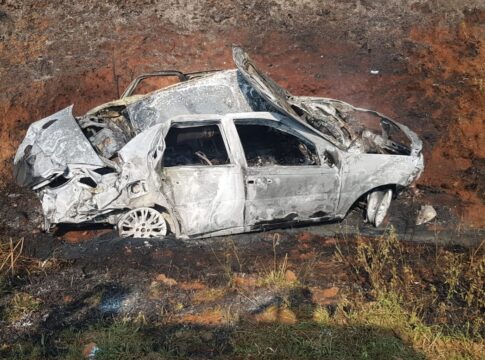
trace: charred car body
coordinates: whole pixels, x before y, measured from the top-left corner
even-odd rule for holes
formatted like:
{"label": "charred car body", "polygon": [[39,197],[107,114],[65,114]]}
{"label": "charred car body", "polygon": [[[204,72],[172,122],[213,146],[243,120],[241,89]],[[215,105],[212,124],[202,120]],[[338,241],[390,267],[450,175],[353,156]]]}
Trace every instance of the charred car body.
{"label": "charred car body", "polygon": [[[189,74],[172,71],[145,75],[135,80],[120,99],[95,108],[82,117],[75,118],[70,107],[32,124],[14,159],[14,175],[19,185],[31,187],[40,198],[45,216],[45,230],[58,223],[109,223],[117,226],[121,236],[162,237],[170,232],[179,238],[205,237],[257,230],[269,225],[342,219],[357,200],[366,200],[366,220],[377,226],[382,222],[392,199],[400,188],[408,186],[418,178],[423,169],[422,142],[410,129],[377,112],[358,108],[341,101],[327,98],[292,96],[254,66],[242,48],[233,47],[233,57],[238,69]],[[181,82],[145,95],[131,95],[134,89],[144,76],[177,76]]]}

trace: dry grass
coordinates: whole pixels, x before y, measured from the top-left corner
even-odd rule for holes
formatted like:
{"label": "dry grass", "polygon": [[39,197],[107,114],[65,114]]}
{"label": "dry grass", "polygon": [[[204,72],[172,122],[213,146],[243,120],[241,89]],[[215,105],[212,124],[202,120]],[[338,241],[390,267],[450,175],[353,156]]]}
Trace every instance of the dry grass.
{"label": "dry grass", "polygon": [[[191,292],[192,301],[200,308],[195,312],[180,312],[185,305],[175,306],[173,314],[162,314],[162,321],[156,322],[141,313],[134,319],[110,322],[100,321],[87,328],[65,330],[53,341],[54,351],[61,358],[80,358],[85,345],[95,342],[100,350],[96,355],[96,359],[171,358],[181,359],[190,357],[234,359],[258,358],[263,359],[480,359],[485,352],[483,337],[484,319],[485,244],[469,251],[401,243],[392,231],[378,239],[359,238],[355,241],[347,241],[345,250],[337,246],[336,255],[342,264],[338,267],[353,277],[352,287],[340,287],[338,304],[322,305],[298,300],[298,296],[285,295],[282,304],[272,304],[256,314],[241,313],[237,306],[218,305],[216,301],[235,290],[230,287],[204,287]],[[254,278],[254,286],[268,288],[276,293],[296,295],[300,291],[310,291],[294,273],[302,273],[299,268],[290,273],[288,256],[283,251],[278,252],[279,235],[273,235],[273,261]],[[9,306],[17,320],[36,310],[39,302],[26,293],[13,296]],[[233,276],[232,269],[242,268],[242,259],[233,243],[228,245],[226,259],[220,259],[221,273]],[[13,354],[19,358],[37,358],[33,355],[44,351],[39,344],[14,344],[5,354]],[[236,291],[250,300],[253,285]],[[99,299],[93,298],[93,307]]]}
{"label": "dry grass", "polygon": [[205,289],[197,290],[192,294],[191,299],[194,304],[197,304],[208,303],[220,300],[224,297],[228,289],[226,288],[207,288]]}
{"label": "dry grass", "polygon": [[22,237],[19,241],[15,242],[10,238],[8,242],[0,242],[0,275],[8,273],[15,275],[16,267],[21,265],[24,261],[21,257],[24,243],[24,239]]}
{"label": "dry grass", "polygon": [[12,322],[18,321],[27,316],[39,308],[41,304],[40,300],[27,293],[23,292],[19,292],[14,295],[10,301],[7,307],[7,321]]}
{"label": "dry grass", "polygon": [[[433,359],[477,359],[485,353],[483,338],[485,323],[483,312],[485,308],[485,256],[483,244],[473,250],[457,252],[443,248],[435,248],[434,263],[429,263],[430,256],[426,257],[428,263],[419,263],[419,250],[416,246],[409,248],[397,238],[392,228],[389,233],[379,238],[370,240],[359,238],[354,252],[344,252],[339,248],[337,253],[340,260],[350,265],[359,280],[365,279],[371,289],[365,292],[349,294],[350,304],[353,308],[352,315],[346,319],[359,323],[376,325],[393,329],[397,336]],[[371,296],[375,301],[364,301],[364,295]]]}
{"label": "dry grass", "polygon": [[23,273],[28,274],[55,268],[59,267],[61,264],[57,259],[51,258],[45,260],[41,260],[29,257],[24,254],[24,237],[16,241],[11,238],[8,240],[0,239],[0,277],[14,276]]}
{"label": "dry grass", "polygon": [[277,247],[280,241],[280,235],[277,233],[275,233],[272,238],[272,242],[273,260],[272,269],[265,269],[259,276],[258,282],[257,282],[259,286],[269,286],[279,288],[285,288],[298,286],[299,282],[294,273],[288,267],[288,256],[289,255],[285,254],[282,260],[278,260]]}

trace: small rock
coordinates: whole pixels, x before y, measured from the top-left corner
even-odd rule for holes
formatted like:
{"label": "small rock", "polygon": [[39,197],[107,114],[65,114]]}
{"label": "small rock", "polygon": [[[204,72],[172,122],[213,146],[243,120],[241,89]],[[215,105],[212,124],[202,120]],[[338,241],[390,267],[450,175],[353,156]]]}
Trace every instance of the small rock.
{"label": "small rock", "polygon": [[322,295],[325,297],[334,297],[338,294],[339,290],[339,288],[335,287],[330,287],[332,288],[323,289],[322,291]]}
{"label": "small rock", "polygon": [[422,205],[418,213],[416,221],[416,225],[421,225],[426,223],[434,219],[437,215],[436,210],[430,205]]}
{"label": "small rock", "polygon": [[294,272],[290,270],[286,270],[285,275],[285,280],[290,282],[294,282],[297,281],[297,277],[295,273]]}
{"label": "small rock", "polygon": [[337,294],[338,296],[339,288],[335,287],[324,289],[313,287],[312,289],[311,287],[312,297],[312,301],[316,304],[323,305],[327,305],[336,303],[338,299],[336,298]]}
{"label": "small rock", "polygon": [[314,237],[315,236],[311,233],[307,231],[303,231],[298,235],[297,240],[300,242],[307,242],[311,241]]}
{"label": "small rock", "polygon": [[207,287],[206,285],[201,282],[197,281],[193,282],[188,282],[182,283],[180,284],[180,288],[183,290],[199,290],[206,289]]}
{"label": "small rock", "polygon": [[132,255],[132,251],[133,252],[131,248],[128,246],[124,246],[123,250],[124,254],[125,255],[127,256]]}
{"label": "small rock", "polygon": [[233,276],[232,281],[233,285],[238,288],[252,288],[257,286],[257,281],[258,279],[254,276],[249,275],[245,274],[237,274]]}
{"label": "small rock", "polygon": [[64,241],[71,244],[76,244],[81,243],[96,237],[112,231],[111,229],[102,229],[98,230],[72,230],[67,232],[61,237],[63,241]]}
{"label": "small rock", "polygon": [[168,277],[164,274],[160,274],[156,276],[155,280],[164,284],[164,285],[171,286],[177,285],[177,281],[174,279]]}
{"label": "small rock", "polygon": [[295,324],[297,320],[296,316],[293,311],[285,307],[279,307],[275,305],[270,305],[272,306],[267,307],[264,311],[255,315],[255,321],[263,323],[275,323],[275,322],[288,325]]}
{"label": "small rock", "polygon": [[67,295],[63,296],[63,302],[65,303],[69,303],[73,301],[75,299],[70,295]]}
{"label": "small rock", "polygon": [[91,342],[86,345],[85,346],[82,352],[83,358],[88,359],[94,359],[96,355],[96,353],[100,350],[95,342]]}

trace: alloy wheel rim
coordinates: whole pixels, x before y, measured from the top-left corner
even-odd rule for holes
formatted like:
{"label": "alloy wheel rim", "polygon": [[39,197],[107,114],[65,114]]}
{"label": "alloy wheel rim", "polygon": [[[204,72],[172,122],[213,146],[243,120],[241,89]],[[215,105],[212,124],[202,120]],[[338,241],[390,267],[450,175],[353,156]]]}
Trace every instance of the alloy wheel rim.
{"label": "alloy wheel rim", "polygon": [[167,224],[162,214],[156,210],[151,208],[139,208],[128,211],[121,219],[118,224],[118,228],[120,236],[123,237],[148,238],[161,237],[165,236],[167,232]]}

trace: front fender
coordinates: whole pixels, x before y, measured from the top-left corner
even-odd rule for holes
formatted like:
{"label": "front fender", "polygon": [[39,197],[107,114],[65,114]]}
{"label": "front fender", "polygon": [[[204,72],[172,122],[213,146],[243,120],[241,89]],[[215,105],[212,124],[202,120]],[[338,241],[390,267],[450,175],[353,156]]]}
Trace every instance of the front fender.
{"label": "front fender", "polygon": [[423,155],[415,156],[379,154],[354,154],[347,157],[344,162],[342,172],[342,183],[340,200],[337,209],[337,217],[344,217],[347,212],[354,203],[363,195],[371,190],[382,186],[395,185],[406,187],[418,179],[424,168]]}

